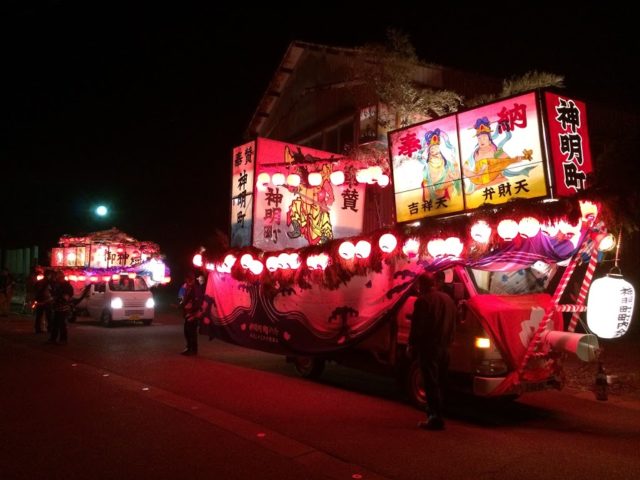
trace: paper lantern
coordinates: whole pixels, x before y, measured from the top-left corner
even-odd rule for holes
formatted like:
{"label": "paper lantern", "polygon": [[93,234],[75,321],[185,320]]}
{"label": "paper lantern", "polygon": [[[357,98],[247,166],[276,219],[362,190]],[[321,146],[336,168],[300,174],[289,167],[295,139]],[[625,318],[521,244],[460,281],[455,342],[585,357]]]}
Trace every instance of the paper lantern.
{"label": "paper lantern", "polygon": [[307,259],[307,265],[309,269],[314,270],[323,270],[328,266],[329,259],[328,255],[323,253],[316,255],[310,255]]}
{"label": "paper lantern", "polygon": [[330,180],[332,184],[337,186],[343,184],[345,180],[344,172],[342,171],[333,171],[330,176]]}
{"label": "paper lantern", "polygon": [[616,243],[615,237],[611,234],[607,234],[607,235],[603,237],[598,246],[598,250],[603,251],[609,251],[613,249],[615,247]]}
{"label": "paper lantern", "polygon": [[313,172],[315,173],[310,173],[308,176],[308,182],[310,186],[317,186],[321,185],[322,181],[322,175],[317,172]]}
{"label": "paper lantern", "polygon": [[594,280],[590,289],[587,302],[587,323],[589,328],[593,333],[602,338],[616,338],[625,334],[629,327],[634,306],[635,292],[633,286],[623,279],[621,275],[610,274],[604,277]]}
{"label": "paper lantern", "polygon": [[518,226],[518,230],[521,236],[527,238],[531,238],[538,234],[540,230],[540,223],[536,218],[532,217],[525,217],[520,220]]}
{"label": "paper lantern", "polygon": [[267,258],[266,263],[266,267],[269,272],[273,272],[277,271],[279,267],[278,264],[278,258],[274,256],[271,256]]}
{"label": "paper lantern", "polygon": [[86,276],[82,275],[79,275],[78,277],[78,281],[84,282],[85,280],[86,282]]}
{"label": "paper lantern", "polygon": [[226,255],[223,263],[226,266],[230,269],[232,268],[236,261],[236,257],[232,254],[227,254],[229,255]]}
{"label": "paper lantern", "polygon": [[270,176],[267,172],[262,172],[257,176],[256,185],[259,191],[266,191],[266,187],[270,182]]}
{"label": "paper lantern", "polygon": [[368,241],[362,240],[361,240],[356,244],[355,249],[355,253],[356,257],[361,258],[368,258],[370,254],[371,250],[371,245]]}
{"label": "paper lantern", "polygon": [[430,255],[434,258],[443,256],[446,254],[445,245],[445,240],[438,238],[430,240],[427,244],[427,250]]}
{"label": "paper lantern", "polygon": [[207,263],[206,262],[205,267],[208,271],[213,271],[215,269],[215,265],[212,263]]}
{"label": "paper lantern", "polygon": [[386,253],[390,253],[394,251],[397,245],[397,239],[393,234],[389,233],[384,233],[379,239],[379,247],[382,252]]}
{"label": "paper lantern", "polygon": [[339,250],[339,255],[343,258],[347,260],[349,260],[353,258],[355,254],[355,247],[352,242],[346,241],[340,245]]}
{"label": "paper lantern", "polygon": [[285,251],[278,256],[278,268],[283,269],[288,269],[289,267],[289,256]]}
{"label": "paper lantern", "polygon": [[90,282],[96,282],[98,281],[98,277],[96,276],[90,276]]}
{"label": "paper lantern", "polygon": [[280,173],[275,173],[272,177],[271,182],[272,180],[272,184],[276,186],[280,186],[285,184],[285,178],[284,174]]}
{"label": "paper lantern", "polygon": [[43,280],[44,279],[44,275],[40,274],[39,273],[36,277],[36,280],[39,281]]}
{"label": "paper lantern", "polygon": [[445,253],[455,257],[459,257],[463,250],[464,246],[460,239],[457,237],[450,237],[445,240]]}
{"label": "paper lantern", "polygon": [[557,225],[557,224],[550,222],[546,222],[541,225],[541,229],[543,233],[553,238],[554,237],[558,234],[559,229]]}
{"label": "paper lantern", "polygon": [[382,187],[386,187],[389,184],[390,180],[388,175],[384,174],[383,174],[379,176],[377,180],[379,185]]}
{"label": "paper lantern", "polygon": [[420,244],[419,243],[416,239],[410,238],[405,243],[403,247],[403,253],[409,257],[412,258],[416,257],[418,255],[419,251]]}
{"label": "paper lantern", "polygon": [[370,171],[367,169],[361,169],[356,172],[356,180],[360,183],[369,183],[371,182],[371,178]]}
{"label": "paper lantern", "polygon": [[253,260],[254,260],[251,254],[247,253],[243,255],[242,255],[240,259],[240,263],[242,267],[242,268],[247,269],[249,268]]}
{"label": "paper lantern", "polygon": [[500,237],[507,241],[513,240],[518,234],[518,223],[510,219],[506,219],[501,221],[498,225],[497,231]]}
{"label": "paper lantern", "polygon": [[296,174],[289,174],[287,177],[287,184],[290,186],[296,187],[300,185],[301,181],[300,176]]}
{"label": "paper lantern", "polygon": [[202,255],[200,254],[195,254],[193,257],[192,261],[193,265],[198,267],[202,267],[203,263]]}
{"label": "paper lantern", "polygon": [[481,220],[475,223],[471,228],[470,234],[473,240],[479,243],[484,244],[488,243],[491,235],[492,229],[485,221]]}
{"label": "paper lantern", "polygon": [[294,252],[288,255],[288,264],[289,268],[294,269],[300,268],[301,262],[299,254]]}
{"label": "paper lantern", "polygon": [[249,266],[250,271],[255,275],[260,275],[264,269],[264,265],[258,260],[252,260]]}

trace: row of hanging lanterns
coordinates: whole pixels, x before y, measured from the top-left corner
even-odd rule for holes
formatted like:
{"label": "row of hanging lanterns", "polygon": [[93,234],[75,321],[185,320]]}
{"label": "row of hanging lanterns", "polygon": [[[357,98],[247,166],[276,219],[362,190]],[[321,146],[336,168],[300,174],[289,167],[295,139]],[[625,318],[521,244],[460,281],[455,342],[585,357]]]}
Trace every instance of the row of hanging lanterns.
{"label": "row of hanging lanterns", "polygon": [[[285,175],[284,173],[279,172],[271,175],[266,172],[261,172],[257,177],[256,183],[258,190],[264,190],[267,185],[280,186],[287,185],[293,187],[299,186],[302,180],[300,175],[294,173]],[[378,166],[374,166],[364,169],[359,169],[356,173],[356,179],[359,183],[374,184],[376,183],[382,187],[386,187],[390,182],[389,176],[383,173],[382,168]],[[333,171],[330,175],[330,180],[332,184],[338,186],[344,184],[345,180],[345,175],[343,171]],[[322,174],[318,172],[308,173],[307,182],[309,186],[320,186],[322,183]]]}

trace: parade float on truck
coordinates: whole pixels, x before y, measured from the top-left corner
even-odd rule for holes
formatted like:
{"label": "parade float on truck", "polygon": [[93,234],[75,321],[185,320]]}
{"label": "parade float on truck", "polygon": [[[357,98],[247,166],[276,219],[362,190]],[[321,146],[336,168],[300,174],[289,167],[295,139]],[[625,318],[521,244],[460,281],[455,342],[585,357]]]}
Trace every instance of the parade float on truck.
{"label": "parade float on truck", "polygon": [[[406,353],[416,279],[423,272],[445,271],[445,288],[460,306],[456,337],[451,349],[451,374],[476,395],[515,396],[529,391],[563,386],[562,359],[568,352],[587,362],[598,359],[598,336],[609,338],[623,335],[629,326],[634,299],[634,288],[615,273],[592,283],[595,270],[605,251],[617,243],[608,230],[606,202],[589,194],[591,163],[585,104],[548,91],[533,91],[459,113],[389,132],[387,161],[348,158],[302,146],[259,138],[233,150],[231,251],[218,258],[207,258],[207,251],[195,255],[193,263],[209,271],[204,308],[204,329],[210,336],[247,347],[285,355],[303,376],[319,376],[327,359],[351,365],[372,366],[401,377],[413,402],[425,402],[418,365]],[[366,196],[373,193],[394,196],[395,220],[373,231],[362,231]],[[582,321],[581,312],[587,312],[587,326]],[[585,333],[575,333],[579,323]]]}
{"label": "parade float on truck", "polygon": [[164,262],[159,246],[154,242],[140,241],[115,228],[79,236],[64,235],[59,240],[59,246],[51,250],[51,268],[58,270],[62,270],[74,289],[75,304],[74,319],[75,313],[85,312],[99,320],[106,326],[111,326],[113,322],[141,320],[146,324],[151,324],[155,314],[155,304],[150,288],[170,281],[168,269]]}

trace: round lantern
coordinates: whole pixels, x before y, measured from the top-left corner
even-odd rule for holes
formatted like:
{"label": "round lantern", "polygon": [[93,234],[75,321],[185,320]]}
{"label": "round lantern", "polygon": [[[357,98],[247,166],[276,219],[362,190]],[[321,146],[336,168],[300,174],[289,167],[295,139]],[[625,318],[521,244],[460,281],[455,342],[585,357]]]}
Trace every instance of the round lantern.
{"label": "round lantern", "polygon": [[337,186],[343,184],[345,180],[344,172],[340,171],[335,171],[330,174],[330,180],[332,184]]}
{"label": "round lantern", "polygon": [[634,305],[635,292],[633,286],[623,279],[621,275],[610,274],[604,277],[594,280],[590,289],[587,302],[587,323],[589,328],[593,333],[602,338],[616,338],[625,334],[629,327]]}
{"label": "round lantern", "polygon": [[542,223],[541,228],[542,232],[550,237],[555,237],[558,233],[559,229],[557,225],[557,224],[551,222],[547,222],[543,224]]}
{"label": "round lantern", "polygon": [[412,238],[409,238],[405,243],[403,247],[403,250],[404,254],[411,258],[418,256],[420,244],[419,243],[416,239]]}
{"label": "round lantern", "polygon": [[289,174],[287,177],[287,184],[293,187],[296,187],[300,185],[301,180],[299,175],[295,174]]}
{"label": "round lantern", "polygon": [[369,257],[371,250],[371,245],[368,241],[362,240],[361,240],[356,244],[355,249],[355,253],[356,257],[361,258],[365,258],[365,259]]}
{"label": "round lantern", "polygon": [[301,264],[301,260],[300,259],[299,254],[294,252],[288,255],[288,267],[295,270],[295,269],[299,268]]}
{"label": "round lantern", "polygon": [[455,257],[459,257],[463,250],[464,246],[460,239],[457,237],[450,237],[445,240],[445,254],[451,255]]}
{"label": "round lantern", "polygon": [[285,252],[283,252],[277,257],[278,259],[278,268],[281,269],[286,269],[290,268],[289,265],[289,254]]}
{"label": "round lantern", "polygon": [[521,236],[527,238],[531,238],[538,234],[540,230],[540,223],[536,218],[532,217],[525,217],[520,220],[518,226],[518,230]]}
{"label": "round lantern", "polygon": [[445,240],[437,238],[439,239],[434,239],[430,240],[427,244],[427,250],[430,255],[434,258],[445,255],[446,251],[445,246]]}
{"label": "round lantern", "polygon": [[382,187],[386,187],[389,184],[390,180],[388,175],[384,174],[383,174],[379,176],[377,180],[379,185]]}
{"label": "round lantern", "polygon": [[315,173],[310,173],[308,176],[308,182],[310,186],[319,186],[322,182],[322,175],[317,172],[313,172]]}
{"label": "round lantern", "polygon": [[397,245],[397,240],[395,236],[391,233],[387,233],[382,235],[379,239],[379,244],[380,250],[386,253],[390,253],[394,251]]}
{"label": "round lantern", "polygon": [[267,258],[266,263],[266,267],[269,272],[275,272],[278,268],[278,258],[274,256],[271,256]]}
{"label": "round lantern", "polygon": [[616,243],[615,237],[611,234],[607,234],[607,235],[603,237],[598,246],[598,250],[603,251],[610,251],[615,247]]}
{"label": "round lantern", "polygon": [[234,255],[230,254],[229,254],[227,255],[226,255],[223,263],[227,268],[230,272],[230,270],[233,266],[235,264],[236,258]]}
{"label": "round lantern", "polygon": [[260,275],[264,269],[264,265],[258,260],[252,260],[250,264],[249,265],[249,270],[255,275]]}
{"label": "round lantern", "polygon": [[339,255],[343,258],[347,260],[349,260],[353,258],[355,254],[355,247],[352,242],[346,241],[340,245],[339,250]]}
{"label": "round lantern", "polygon": [[272,177],[271,182],[272,180],[273,185],[278,186],[284,185],[285,183],[285,178],[284,174],[280,173],[275,173]]}
{"label": "round lantern", "polygon": [[194,254],[192,261],[193,265],[198,267],[202,267],[203,263],[202,255],[200,254],[196,254],[195,256]]}
{"label": "round lantern", "polygon": [[475,223],[471,228],[470,234],[473,240],[479,243],[484,244],[488,243],[492,230],[490,226],[484,221],[480,220]]}
{"label": "round lantern", "polygon": [[241,256],[240,263],[242,267],[242,268],[246,269],[250,268],[250,266],[254,259],[253,258],[251,254],[248,253]]}
{"label": "round lantern", "polygon": [[371,172],[367,169],[361,169],[356,172],[356,180],[360,183],[370,183],[371,181]]}
{"label": "round lantern", "polygon": [[205,266],[206,270],[211,271],[213,271],[215,269],[215,265],[212,263],[206,263]]}
{"label": "round lantern", "polygon": [[518,234],[518,223],[511,219],[507,219],[501,221],[498,225],[497,231],[500,237],[506,241],[510,241],[514,239]]}
{"label": "round lantern", "polygon": [[258,190],[262,191],[266,191],[266,187],[270,182],[270,175],[265,172],[261,172],[257,177],[256,183]]}

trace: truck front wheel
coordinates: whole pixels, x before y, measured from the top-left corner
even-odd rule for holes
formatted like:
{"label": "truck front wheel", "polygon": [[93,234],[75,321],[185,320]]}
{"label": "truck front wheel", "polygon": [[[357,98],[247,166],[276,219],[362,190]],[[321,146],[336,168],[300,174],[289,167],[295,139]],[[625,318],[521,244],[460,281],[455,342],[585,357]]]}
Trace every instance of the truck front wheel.
{"label": "truck front wheel", "polygon": [[322,359],[311,357],[295,357],[293,361],[296,371],[301,377],[311,379],[315,379],[319,378],[323,371],[325,366],[325,361]]}
{"label": "truck front wheel", "polygon": [[424,409],[426,405],[426,396],[424,388],[424,384],[422,375],[418,360],[413,358],[408,365],[405,372],[405,391],[411,403],[417,407]]}

